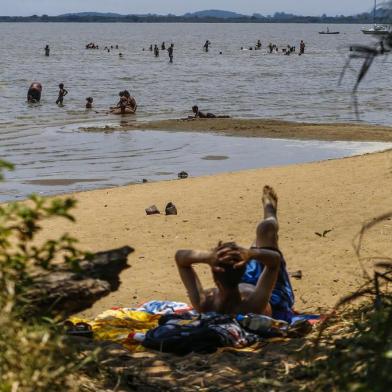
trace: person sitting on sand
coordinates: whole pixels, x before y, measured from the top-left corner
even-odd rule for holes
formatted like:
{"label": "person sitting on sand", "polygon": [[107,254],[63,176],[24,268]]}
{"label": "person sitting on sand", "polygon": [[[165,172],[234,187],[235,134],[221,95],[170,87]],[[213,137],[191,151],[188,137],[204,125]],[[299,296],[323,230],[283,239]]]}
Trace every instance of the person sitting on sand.
{"label": "person sitting on sand", "polygon": [[128,90],[124,90],[124,95],[127,99],[127,107],[131,109],[134,113],[135,111],[136,113],[137,107],[136,99],[132,96],[131,96],[129,91]]}
{"label": "person sitting on sand", "polygon": [[121,114],[125,114],[126,112],[127,105],[128,101],[124,94],[124,91],[123,91],[119,93],[119,95],[120,99],[116,106],[116,107],[120,109],[121,113]]}
{"label": "person sitting on sand", "polygon": [[137,108],[137,104],[135,98],[130,95],[129,91],[125,90],[119,93],[120,100],[119,101],[115,107],[111,107],[110,109],[112,113],[119,114],[118,111],[122,114],[132,114],[136,112]]}
{"label": "person sitting on sand", "polygon": [[[231,315],[252,313],[267,315],[279,320],[291,321],[293,314],[294,294],[286,268],[286,263],[278,244],[277,195],[271,187],[265,185],[262,199],[264,215],[263,219],[256,228],[256,240],[251,248],[244,248],[234,243],[220,244],[213,251],[180,250],[176,252],[175,258],[180,276],[189,296],[191,302],[196,311],[203,313],[211,311]],[[216,287],[205,291],[193,266],[198,264],[206,264],[210,266]]]}
{"label": "person sitting on sand", "polygon": [[93,105],[93,99],[92,97],[88,97],[87,99],[86,97],[86,109],[92,109]]}
{"label": "person sitting on sand", "polygon": [[193,114],[194,112],[194,117],[191,118],[231,118],[228,116],[216,116],[215,114],[211,113],[205,113],[200,111],[197,105],[194,105],[192,108]]}
{"label": "person sitting on sand", "polygon": [[40,102],[42,90],[42,86],[41,83],[37,82],[33,82],[30,86],[27,95],[27,101],[30,103],[36,103]]}

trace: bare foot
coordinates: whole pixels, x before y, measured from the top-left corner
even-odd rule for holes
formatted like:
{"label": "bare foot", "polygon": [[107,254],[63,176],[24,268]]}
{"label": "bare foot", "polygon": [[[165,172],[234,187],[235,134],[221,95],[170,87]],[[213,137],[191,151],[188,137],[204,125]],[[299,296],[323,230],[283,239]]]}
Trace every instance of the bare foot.
{"label": "bare foot", "polygon": [[264,209],[264,218],[266,219],[270,217],[276,217],[277,210],[278,198],[276,193],[273,188],[267,185],[263,187],[263,192],[262,201]]}

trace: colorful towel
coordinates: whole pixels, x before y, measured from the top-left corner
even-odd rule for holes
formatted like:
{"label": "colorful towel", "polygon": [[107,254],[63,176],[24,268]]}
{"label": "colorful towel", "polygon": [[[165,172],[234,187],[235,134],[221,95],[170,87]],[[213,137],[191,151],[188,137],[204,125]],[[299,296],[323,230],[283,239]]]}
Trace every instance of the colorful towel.
{"label": "colorful towel", "polygon": [[75,317],[71,318],[68,320],[74,324],[85,323],[91,326],[94,335],[94,339],[102,341],[112,341],[122,345],[131,351],[145,351],[145,348],[141,346],[139,341],[134,339],[135,334],[145,334],[150,330],[158,326],[158,322],[161,316],[148,313],[144,311],[139,311],[128,309],[112,309],[103,313],[93,320],[87,320]]}
{"label": "colorful towel", "polygon": [[[157,328],[162,320],[171,315],[175,318],[184,316],[184,325],[189,324],[185,320],[205,319],[208,315],[198,315],[190,306],[185,303],[168,301],[150,301],[135,309],[127,308],[114,308],[103,313],[92,320],[88,320],[75,317],[69,319],[69,322],[75,325],[82,323],[87,325],[92,330],[94,339],[102,341],[110,341],[118,343],[131,351],[143,351],[146,349],[141,344],[148,332]],[[254,343],[253,337],[245,331],[239,333],[236,323],[223,323],[221,324],[214,322],[209,324],[209,330],[214,332],[220,336],[221,346],[233,346],[244,346]],[[313,324],[319,320],[321,316],[313,315],[304,315],[296,314],[291,323],[292,328],[292,336],[294,336],[308,333],[307,324]],[[268,338],[278,335],[274,334],[266,334],[266,336],[258,336],[262,338]],[[228,341],[234,336],[238,340],[234,343]],[[225,341],[222,337],[226,334],[227,340]],[[288,336],[284,332],[281,336]],[[224,316],[220,316],[223,321]]]}

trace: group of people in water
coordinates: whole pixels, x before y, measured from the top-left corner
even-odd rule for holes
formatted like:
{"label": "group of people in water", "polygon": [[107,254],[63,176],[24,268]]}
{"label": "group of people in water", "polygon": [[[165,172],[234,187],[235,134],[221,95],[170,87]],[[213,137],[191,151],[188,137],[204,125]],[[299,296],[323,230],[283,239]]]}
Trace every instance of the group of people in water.
{"label": "group of people in water", "polygon": [[[296,52],[296,46],[288,45],[286,46],[288,47],[281,48],[281,52],[285,55],[289,55],[295,52]],[[268,49],[268,53],[272,54],[275,53],[279,53],[279,49],[277,45],[270,42],[267,47]],[[241,47],[241,50],[260,50],[262,49],[262,45],[261,40],[258,40],[255,46],[250,46],[250,47],[246,49],[243,47]],[[300,45],[300,50],[299,55],[301,55],[305,53],[305,48],[306,46],[303,40],[301,40]]]}
{"label": "group of people in water", "polygon": [[[167,50],[169,58],[169,62],[172,63],[173,63],[174,55],[174,45],[172,42],[169,47],[166,48],[166,43],[164,42],[162,42],[159,49],[159,46],[156,44],[151,44],[149,47],[149,51],[154,53],[155,58],[160,56],[160,50],[163,51]],[[143,51],[145,51],[145,48],[143,48]]]}
{"label": "group of people in water", "polygon": [[[119,100],[115,106],[109,108],[109,112],[115,114],[132,114],[136,113],[137,107],[136,99],[132,96],[128,90],[124,90],[119,93]],[[40,102],[43,89],[41,82],[33,82],[30,86],[27,93],[27,103],[38,103]],[[64,83],[60,83],[59,88],[58,97],[55,103],[60,106],[63,106],[64,102],[64,97],[69,93],[65,88]],[[92,96],[86,98],[85,109],[92,109],[94,100]]]}
{"label": "group of people in water", "polygon": [[[109,108],[109,113],[125,115],[126,114],[135,114],[138,106],[135,98],[130,93],[127,89],[119,92],[119,100],[116,105]],[[39,103],[41,99],[42,89],[43,91],[42,84],[38,82],[33,82],[28,89],[27,100],[30,103]],[[188,119],[199,118],[229,118],[229,116],[221,115],[217,115],[207,112],[207,113],[200,111],[198,106],[194,105],[192,108],[193,116],[189,116]],[[59,90],[58,97],[55,104],[62,106],[64,102],[64,98],[69,92],[65,89],[64,82],[59,85]],[[85,109],[93,109],[93,105],[94,101],[93,97],[89,96],[86,99]]]}

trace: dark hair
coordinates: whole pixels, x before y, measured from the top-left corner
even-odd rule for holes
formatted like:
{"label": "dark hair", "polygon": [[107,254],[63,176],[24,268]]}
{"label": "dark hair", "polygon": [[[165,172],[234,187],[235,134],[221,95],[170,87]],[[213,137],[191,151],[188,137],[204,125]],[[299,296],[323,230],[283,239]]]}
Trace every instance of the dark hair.
{"label": "dark hair", "polygon": [[224,287],[229,289],[233,289],[237,287],[241,281],[242,278],[245,272],[246,266],[234,270],[233,266],[219,265],[219,266],[224,268],[224,271],[222,272],[213,271],[213,276],[214,280],[218,285],[218,283]]}
{"label": "dark hair", "polygon": [[93,98],[92,97],[88,97],[85,99],[89,102],[93,102]]}
{"label": "dark hair", "polygon": [[199,108],[197,107],[199,106],[195,105],[192,107],[192,111],[196,111],[197,112]]}
{"label": "dark hair", "polygon": [[60,89],[63,89],[64,88],[64,84],[62,83],[60,83],[59,86]]}

